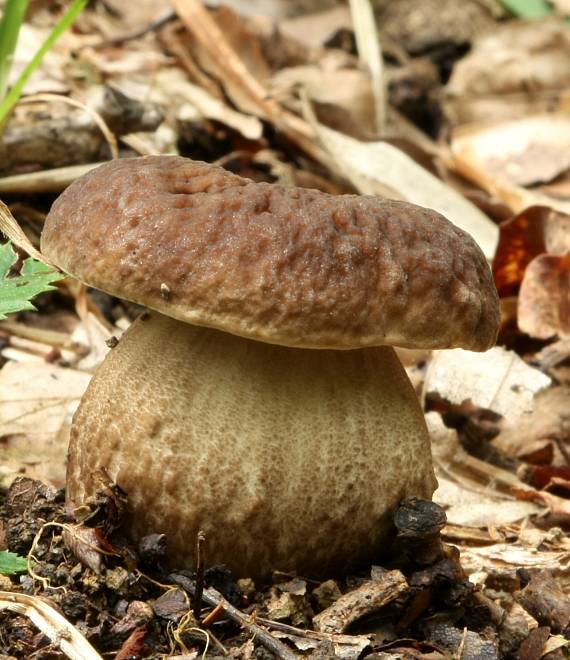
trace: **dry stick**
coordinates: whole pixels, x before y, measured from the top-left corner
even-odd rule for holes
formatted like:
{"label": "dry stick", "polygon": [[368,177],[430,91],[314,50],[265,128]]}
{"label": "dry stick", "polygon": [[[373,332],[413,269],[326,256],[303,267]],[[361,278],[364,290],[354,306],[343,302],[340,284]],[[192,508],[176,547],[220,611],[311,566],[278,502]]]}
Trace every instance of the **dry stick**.
{"label": "dry stick", "polygon": [[49,192],[60,192],[78,178],[83,175],[102,164],[104,161],[87,164],[75,165],[29,173],[21,174],[0,178],[0,194],[40,193]]}
{"label": "dry stick", "polygon": [[204,530],[199,530],[197,534],[196,547],[196,573],[195,592],[193,606],[193,613],[196,620],[199,620],[202,603],[202,597],[204,585],[204,579],[205,563],[204,554],[206,537]]}
{"label": "dry stick", "polygon": [[223,32],[200,0],[174,0],[173,4],[177,13],[187,29],[196,41],[219,67],[220,82],[225,88],[228,82],[239,87],[246,94],[248,99],[257,110],[255,114],[272,122],[293,142],[316,161],[326,165],[329,157],[316,142],[314,131],[305,120],[284,108],[268,95],[268,90],[251,73],[240,56],[228,41]]}
{"label": "dry stick", "polygon": [[[251,621],[248,616],[233,606],[216,590],[212,588],[207,588],[203,590],[202,600],[211,607],[215,607],[222,606],[228,618],[248,629],[263,646],[273,653],[281,660],[299,660],[300,656],[289,648],[283,643],[277,639],[262,627]],[[194,597],[196,593],[196,587],[192,580],[182,575],[176,574],[171,574],[170,579],[180,586]]]}
{"label": "dry stick", "polygon": [[201,628],[207,628],[211,626],[214,622],[218,620],[219,617],[224,611],[223,605],[220,602],[216,607],[209,612],[200,622]]}
{"label": "dry stick", "polygon": [[352,635],[341,633],[328,633],[299,628],[282,622],[261,617],[257,617],[256,621],[263,625],[288,635],[308,639],[319,641],[330,641],[339,645],[354,645],[360,639],[366,638],[370,639],[373,635]]}

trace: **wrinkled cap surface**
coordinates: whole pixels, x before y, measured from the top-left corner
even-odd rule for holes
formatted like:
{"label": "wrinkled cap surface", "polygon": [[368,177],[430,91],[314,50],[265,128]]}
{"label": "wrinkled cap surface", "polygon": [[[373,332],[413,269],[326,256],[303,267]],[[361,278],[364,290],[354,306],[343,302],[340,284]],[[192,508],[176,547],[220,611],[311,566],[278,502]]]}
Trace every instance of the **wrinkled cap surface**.
{"label": "wrinkled cap surface", "polygon": [[388,344],[406,347],[487,349],[494,344],[499,321],[498,297],[486,259],[472,238],[434,211],[398,201],[369,196],[333,196],[318,191],[250,181],[208,164],[171,155],[110,161],[73,182],[55,202],[45,222],[41,250],[65,271],[87,284],[188,323],[215,328],[255,340],[289,346],[344,349]]}

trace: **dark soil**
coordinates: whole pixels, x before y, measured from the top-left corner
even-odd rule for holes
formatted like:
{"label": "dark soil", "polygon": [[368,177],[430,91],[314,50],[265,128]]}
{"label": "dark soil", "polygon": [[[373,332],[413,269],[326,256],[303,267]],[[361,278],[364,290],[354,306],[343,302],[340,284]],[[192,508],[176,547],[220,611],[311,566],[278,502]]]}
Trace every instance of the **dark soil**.
{"label": "dark soil", "polygon": [[[293,575],[275,574],[273,584],[255,586],[250,579],[235,581],[224,566],[208,567],[203,573],[205,588],[201,607],[196,604],[196,573],[189,566],[173,571],[162,566],[167,540],[159,533],[142,539],[136,548],[127,545],[105,516],[115,503],[107,501],[80,526],[70,528],[64,507],[64,493],[27,478],[18,478],[4,495],[0,516],[8,549],[21,555],[33,554],[33,573],[3,579],[2,590],[45,597],[87,638],[103,657],[128,659],[175,655],[202,657],[208,639],[207,657],[260,658],[289,657],[336,658],[449,658],[540,658],[550,633],[570,637],[570,604],[548,572],[520,572],[515,591],[480,590],[470,583],[460,565],[458,549],[441,542],[439,532],[446,520],[443,511],[434,503],[411,499],[404,502],[395,516],[397,535],[390,559],[360,574],[318,583]],[[64,658],[64,654],[25,617],[0,610],[0,658]],[[523,611],[517,602],[541,624],[530,633]],[[543,657],[565,658],[560,649]],[[241,613],[245,625],[236,620],[235,612]]]}

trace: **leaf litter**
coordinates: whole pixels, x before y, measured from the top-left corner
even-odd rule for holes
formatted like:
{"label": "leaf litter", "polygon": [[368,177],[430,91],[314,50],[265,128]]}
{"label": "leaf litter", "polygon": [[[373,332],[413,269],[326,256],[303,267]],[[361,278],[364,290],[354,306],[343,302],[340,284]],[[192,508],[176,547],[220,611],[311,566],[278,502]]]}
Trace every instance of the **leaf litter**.
{"label": "leaf litter", "polygon": [[[194,566],[161,569],[165,540],[156,534],[130,549],[116,528],[123,503],[111,487],[78,527],[71,527],[62,501],[70,418],[94,370],[139,310],[65,279],[37,299],[38,314],[23,310],[0,323],[0,547],[26,559],[27,573],[0,577],[0,639],[7,657],[144,657],[157,656],[263,658],[563,658],[568,649],[570,588],[569,273],[567,118],[568,32],[564,22],[553,17],[529,23],[508,15],[496,2],[411,3],[407,0],[350,3],[268,0],[208,8],[196,0],[137,3],[136,9],[115,1],[95,2],[54,48],[26,91],[64,94],[80,107],[44,100],[19,104],[3,135],[1,229],[16,245],[36,257],[42,219],[58,191],[113,152],[87,108],[92,108],[117,139],[121,155],[176,153],[217,163],[256,180],[402,198],[440,210],[473,235],[491,262],[504,309],[498,348],[477,357],[464,351],[407,353],[405,363],[425,407],[440,486],[432,503],[404,502],[395,519],[412,515],[423,521],[423,533],[401,527],[386,557],[354,576],[333,576],[319,585],[301,576],[276,574],[269,586],[232,578],[223,567],[208,567],[200,603]],[[35,34],[56,23],[57,7],[40,1],[30,11],[16,59],[28,61]],[[48,278],[44,264],[23,275]]]}

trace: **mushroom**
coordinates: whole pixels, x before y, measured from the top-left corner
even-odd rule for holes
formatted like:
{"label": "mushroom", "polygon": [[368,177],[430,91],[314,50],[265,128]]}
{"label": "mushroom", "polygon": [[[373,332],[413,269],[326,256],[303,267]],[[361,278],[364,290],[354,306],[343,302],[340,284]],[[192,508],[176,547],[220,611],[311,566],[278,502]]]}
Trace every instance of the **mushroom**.
{"label": "mushroom", "polygon": [[192,562],[197,530],[207,533],[209,562],[225,562],[237,576],[266,577],[273,568],[317,577],[376,560],[392,530],[391,516],[400,499],[408,496],[431,497],[435,485],[428,434],[417,398],[392,346],[485,350],[494,344],[499,320],[498,299],[486,259],[472,238],[437,213],[408,203],[367,196],[332,196],[318,191],[254,182],[208,164],[179,157],[161,156],[118,160],[103,165],[75,181],[53,204],[42,233],[42,250],[66,272],[93,287],[150,308],[127,331],[93,377],[72,422],[66,493],[71,506],[79,506],[96,493],[100,467],[128,494],[127,530],[134,538],[152,532],[166,532],[171,564]]}

